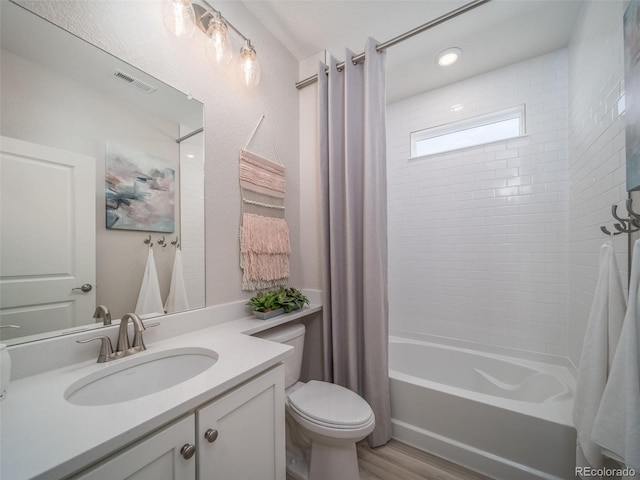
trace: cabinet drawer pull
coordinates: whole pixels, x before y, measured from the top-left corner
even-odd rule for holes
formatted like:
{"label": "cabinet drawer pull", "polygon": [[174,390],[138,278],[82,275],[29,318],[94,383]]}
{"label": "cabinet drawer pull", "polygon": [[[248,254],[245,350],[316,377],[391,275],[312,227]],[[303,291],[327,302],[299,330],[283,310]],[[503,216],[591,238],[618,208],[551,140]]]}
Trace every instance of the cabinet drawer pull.
{"label": "cabinet drawer pull", "polygon": [[218,437],[218,431],[214,429],[209,429],[205,432],[204,437],[209,443],[213,443]]}
{"label": "cabinet drawer pull", "polygon": [[189,459],[194,455],[196,451],[196,447],[190,444],[186,444],[181,448],[180,452],[183,457],[184,458],[188,460]]}

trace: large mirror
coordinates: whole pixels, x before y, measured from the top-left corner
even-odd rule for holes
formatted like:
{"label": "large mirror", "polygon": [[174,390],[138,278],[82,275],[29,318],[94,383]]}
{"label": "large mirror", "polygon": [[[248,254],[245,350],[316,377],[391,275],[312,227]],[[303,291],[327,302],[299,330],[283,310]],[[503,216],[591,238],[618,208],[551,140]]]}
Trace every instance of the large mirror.
{"label": "large mirror", "polygon": [[[173,285],[184,286],[186,300],[181,294],[170,311],[204,307],[204,189],[203,104],[15,4],[3,1],[1,5],[1,90],[0,255],[0,320],[2,325],[19,325],[20,329],[0,328],[2,343],[13,344],[103,325],[92,317],[97,305],[105,305],[114,320],[136,309],[142,285],[151,264],[155,265],[163,307],[169,292],[179,247],[183,274],[175,276]],[[150,316],[164,314],[154,307],[142,312]],[[157,289],[151,281],[146,288],[152,298]],[[149,262],[149,246],[153,246],[153,262]]]}

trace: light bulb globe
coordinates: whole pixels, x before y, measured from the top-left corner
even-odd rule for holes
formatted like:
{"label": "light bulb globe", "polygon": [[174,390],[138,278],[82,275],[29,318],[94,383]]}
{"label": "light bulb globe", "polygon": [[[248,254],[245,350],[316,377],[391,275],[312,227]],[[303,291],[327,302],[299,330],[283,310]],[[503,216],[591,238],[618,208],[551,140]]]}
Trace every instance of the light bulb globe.
{"label": "light bulb globe", "polygon": [[191,38],[195,30],[195,13],[190,0],[165,0],[163,6],[163,22],[166,28],[174,35],[181,38]]}
{"label": "light bulb globe", "polygon": [[237,71],[237,79],[244,85],[250,87],[254,87],[258,85],[260,81],[261,71],[259,63],[257,59],[255,48],[251,45],[249,41],[246,41],[245,45],[241,48],[240,53],[239,65]]}
{"label": "light bulb globe", "polygon": [[207,36],[205,49],[208,58],[216,65],[226,65],[230,63],[233,57],[233,47],[228,34],[228,28],[225,22],[221,17],[220,12],[215,12],[213,17],[209,24],[207,31]]}

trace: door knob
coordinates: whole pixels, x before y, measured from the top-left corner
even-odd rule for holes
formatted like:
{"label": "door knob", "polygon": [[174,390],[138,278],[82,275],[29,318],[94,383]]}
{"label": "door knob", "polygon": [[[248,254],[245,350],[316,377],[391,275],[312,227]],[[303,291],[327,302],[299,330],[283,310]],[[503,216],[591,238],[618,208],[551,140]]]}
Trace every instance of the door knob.
{"label": "door knob", "polygon": [[85,293],[90,292],[92,289],[92,285],[90,284],[84,284],[80,287],[78,287],[71,289],[73,290],[71,291],[80,290]]}
{"label": "door knob", "polygon": [[180,452],[183,457],[184,458],[188,460],[188,459],[192,458],[196,451],[196,447],[194,445],[190,444],[186,444],[181,448]]}
{"label": "door knob", "polygon": [[219,433],[217,430],[213,429],[209,429],[205,432],[204,437],[209,443],[213,443],[218,437]]}

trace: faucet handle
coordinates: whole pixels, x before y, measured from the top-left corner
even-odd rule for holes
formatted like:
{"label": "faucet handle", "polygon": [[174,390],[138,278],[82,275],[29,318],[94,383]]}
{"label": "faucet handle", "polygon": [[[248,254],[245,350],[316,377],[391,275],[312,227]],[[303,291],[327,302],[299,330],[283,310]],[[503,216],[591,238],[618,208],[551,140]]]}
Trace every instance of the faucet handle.
{"label": "faucet handle", "polygon": [[[141,351],[146,349],[142,335],[142,330],[135,330],[132,348]],[[160,326],[159,322],[149,324],[145,324],[141,321],[143,329]]]}
{"label": "faucet handle", "polygon": [[98,340],[102,341],[99,355],[96,363],[103,363],[108,361],[114,353],[110,338],[106,336],[97,336],[84,340],[77,340],[76,343],[87,343],[91,341]]}

